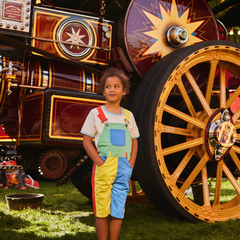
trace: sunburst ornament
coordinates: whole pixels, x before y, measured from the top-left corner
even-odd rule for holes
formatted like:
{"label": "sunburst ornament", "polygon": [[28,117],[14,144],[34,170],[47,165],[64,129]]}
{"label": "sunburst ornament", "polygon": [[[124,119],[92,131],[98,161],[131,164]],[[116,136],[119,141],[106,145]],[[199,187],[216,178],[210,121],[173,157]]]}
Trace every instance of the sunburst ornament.
{"label": "sunburst ornament", "polygon": [[[184,41],[180,42],[179,40],[179,46],[181,46],[184,42],[184,46],[191,45],[198,42],[202,42],[203,40],[197,37],[197,33],[195,32],[200,26],[204,21],[204,20],[192,22],[188,17],[190,8],[188,8],[182,15],[177,9],[177,5],[175,0],[173,0],[171,5],[171,9],[168,13],[159,3],[160,14],[157,16],[150,13],[142,9],[142,11],[148,19],[154,26],[151,26],[152,30],[143,32],[146,35],[150,37],[153,43],[143,54],[143,56],[149,55],[158,53],[156,54],[162,57],[168,54],[173,51],[173,46],[178,47],[178,45],[171,44],[171,38],[178,43],[178,37],[183,37]],[[174,31],[177,30],[174,36],[172,29]],[[178,34],[176,37],[175,35]]]}
{"label": "sunburst ornament", "polygon": [[[85,43],[81,40],[84,36],[85,38],[85,35],[80,35],[80,29],[81,31],[80,27],[76,33],[75,31],[72,26],[71,30],[72,28],[72,33],[70,33],[66,32],[66,33],[70,38],[65,41],[67,42],[71,42],[73,45],[70,46],[71,49],[74,45],[75,44],[83,44]],[[78,50],[79,48],[79,46],[75,46],[77,47]]]}

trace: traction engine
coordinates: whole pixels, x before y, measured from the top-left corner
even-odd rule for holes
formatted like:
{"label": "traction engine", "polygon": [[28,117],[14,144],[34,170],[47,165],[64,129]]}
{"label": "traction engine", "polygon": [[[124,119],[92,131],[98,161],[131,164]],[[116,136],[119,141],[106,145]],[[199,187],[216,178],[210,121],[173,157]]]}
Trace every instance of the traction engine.
{"label": "traction engine", "polygon": [[[91,199],[91,186],[90,182],[92,162],[86,155],[82,145],[83,136],[79,132],[90,110],[105,103],[104,96],[98,94],[98,83],[102,73],[108,66],[114,66],[123,70],[130,78],[132,92],[121,102],[122,106],[129,109],[134,113],[140,132],[138,157],[130,183],[132,192],[127,201],[143,201],[147,198],[161,211],[181,215],[193,222],[218,222],[240,217],[240,186],[238,180],[240,169],[240,45],[226,40],[226,27],[216,19],[206,0],[130,0],[88,1],[60,0],[38,1],[22,0],[0,0],[1,7],[0,20],[0,140],[2,148],[2,158],[16,153],[18,163],[26,169],[39,171],[44,177],[57,180],[57,185],[61,185],[70,178],[79,191]],[[234,196],[230,199],[225,199],[222,190],[226,181],[230,182]],[[201,201],[186,194],[188,189],[200,188]],[[213,178],[215,190],[210,195],[209,182]],[[140,192],[136,192],[135,181],[142,187]]]}

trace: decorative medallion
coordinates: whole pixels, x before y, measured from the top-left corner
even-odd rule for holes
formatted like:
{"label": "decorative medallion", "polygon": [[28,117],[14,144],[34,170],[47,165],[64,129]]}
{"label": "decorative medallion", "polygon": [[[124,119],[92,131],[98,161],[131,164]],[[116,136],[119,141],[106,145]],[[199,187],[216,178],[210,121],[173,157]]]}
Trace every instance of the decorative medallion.
{"label": "decorative medallion", "polygon": [[84,57],[90,53],[92,49],[91,47],[94,43],[94,39],[92,30],[88,24],[88,23],[80,19],[67,19],[69,20],[63,22],[59,27],[57,33],[57,40],[59,41],[58,45],[62,51],[64,53],[72,57],[79,58],[80,58]]}
{"label": "decorative medallion", "polygon": [[[197,33],[197,30],[201,25],[204,21],[203,20],[192,22],[189,18],[189,14],[190,8],[185,8],[185,11],[183,13],[182,11],[178,12],[177,5],[175,0],[173,0],[172,3],[168,9],[164,9],[164,7],[159,3],[159,11],[154,14],[151,13],[142,9],[142,11],[147,18],[151,28],[141,32],[150,38],[149,39],[152,44],[149,48],[145,49],[142,54],[144,56],[155,53],[163,57],[173,50],[167,45],[169,44],[163,45],[161,39],[167,37],[167,41],[172,45],[170,39],[171,36],[169,32],[176,25],[177,27],[181,26],[188,37],[185,39],[184,43],[187,42],[189,43],[186,45],[191,45],[195,43],[203,41]],[[169,23],[170,27],[166,28]]]}

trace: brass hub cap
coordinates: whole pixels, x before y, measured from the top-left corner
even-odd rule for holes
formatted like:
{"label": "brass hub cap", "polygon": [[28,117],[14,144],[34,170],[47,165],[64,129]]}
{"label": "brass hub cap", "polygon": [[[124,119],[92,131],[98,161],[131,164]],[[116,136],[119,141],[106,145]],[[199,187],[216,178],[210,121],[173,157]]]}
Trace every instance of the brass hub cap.
{"label": "brass hub cap", "polygon": [[171,45],[175,47],[179,47],[183,44],[188,40],[188,34],[187,30],[183,27],[178,27],[172,26],[174,27],[169,28],[167,32],[167,39],[170,44]]}
{"label": "brass hub cap", "polygon": [[236,130],[233,124],[228,122],[222,122],[214,128],[214,138],[216,142],[222,146],[222,147],[227,148],[232,146],[236,140]]}
{"label": "brass hub cap", "polygon": [[[209,121],[208,128],[207,126],[206,133],[206,145],[208,152],[210,156],[213,160],[218,161],[224,158],[229,151],[232,145],[235,143],[237,136],[236,128],[234,126],[231,121],[231,117],[228,110],[226,110],[218,109],[212,116]],[[222,115],[221,113],[222,110]]]}

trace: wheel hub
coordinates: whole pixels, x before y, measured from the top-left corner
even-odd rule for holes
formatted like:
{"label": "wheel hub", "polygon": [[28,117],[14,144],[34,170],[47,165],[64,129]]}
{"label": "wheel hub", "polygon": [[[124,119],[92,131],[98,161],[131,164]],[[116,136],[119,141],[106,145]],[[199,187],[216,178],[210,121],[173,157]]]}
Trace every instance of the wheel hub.
{"label": "wheel hub", "polygon": [[183,27],[179,26],[181,27],[172,26],[174,27],[169,28],[167,32],[167,39],[170,44],[175,47],[179,47],[185,43],[188,39],[188,34],[187,30]]}
{"label": "wheel hub", "polygon": [[[235,143],[237,135],[236,129],[232,123],[231,121],[231,117],[228,110],[224,110],[221,115],[219,119],[214,119],[211,123],[210,121],[210,126],[207,131],[207,136],[209,141],[208,141],[213,148],[214,150],[214,154],[209,155],[216,161],[218,161],[222,159],[230,149],[233,144]],[[212,115],[216,115],[219,111],[217,111]]]}

